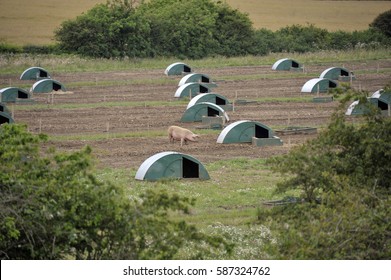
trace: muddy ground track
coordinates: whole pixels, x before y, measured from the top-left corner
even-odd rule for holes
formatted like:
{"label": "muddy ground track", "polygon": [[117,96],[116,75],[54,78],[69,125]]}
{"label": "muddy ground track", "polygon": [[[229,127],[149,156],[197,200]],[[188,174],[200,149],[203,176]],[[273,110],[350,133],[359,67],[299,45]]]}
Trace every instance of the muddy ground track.
{"label": "muddy ground track", "polygon": [[[34,104],[44,104],[43,108],[33,108],[20,111],[15,104],[14,118],[17,123],[26,123],[32,132],[40,132],[55,136],[78,135],[101,134],[100,140],[60,140],[50,141],[47,145],[55,146],[58,150],[75,151],[87,145],[91,146],[100,167],[116,167],[137,169],[145,159],[161,151],[177,151],[192,155],[204,163],[227,159],[243,157],[254,158],[264,158],[288,152],[292,147],[316,136],[314,135],[303,135],[281,136],[285,145],[273,147],[255,147],[250,144],[216,144],[219,131],[203,134],[198,142],[180,147],[179,142],[169,143],[168,138],[164,133],[170,125],[179,125],[190,129],[197,133],[200,123],[180,123],[179,121],[188,103],[179,101],[174,96],[181,76],[168,77],[164,75],[164,68],[156,70],[135,70],[111,72],[77,73],[52,73],[53,78],[64,84],[67,88],[68,94],[33,94]],[[238,120],[252,120],[261,122],[274,130],[289,126],[300,126],[323,127],[327,124],[338,103],[334,102],[324,103],[279,101],[281,98],[311,97],[301,93],[301,88],[307,80],[318,77],[322,71],[336,65],[331,64],[307,67],[302,75],[298,74],[290,78],[291,73],[274,71],[268,66],[210,68],[193,69],[198,73],[206,74],[219,86],[212,91],[225,96],[231,101],[238,99],[252,101],[256,99],[265,101],[252,102],[235,106],[235,111],[227,111],[231,123]],[[357,80],[353,82],[353,87],[373,92],[383,87],[391,81],[390,71],[391,67],[391,60],[383,60],[378,62],[347,64],[343,66],[356,73]],[[15,86],[26,82],[19,81],[18,77],[2,76],[0,80],[10,82]],[[114,137],[120,133],[130,133],[139,132],[145,136],[133,137]],[[269,101],[272,97],[279,100]],[[307,73],[317,73],[312,76]]]}

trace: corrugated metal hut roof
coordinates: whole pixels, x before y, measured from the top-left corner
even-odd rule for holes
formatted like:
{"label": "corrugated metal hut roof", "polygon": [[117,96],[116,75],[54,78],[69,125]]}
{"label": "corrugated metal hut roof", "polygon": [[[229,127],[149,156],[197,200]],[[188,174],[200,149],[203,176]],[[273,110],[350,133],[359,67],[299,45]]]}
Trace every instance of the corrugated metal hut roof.
{"label": "corrugated metal hut roof", "polygon": [[302,88],[300,92],[307,93],[315,93],[319,92],[323,93],[328,91],[330,88],[334,88],[338,86],[337,82],[334,81],[329,79],[319,78],[313,78],[305,83]]}
{"label": "corrugated metal hut roof", "polygon": [[36,93],[46,93],[54,91],[60,91],[58,90],[65,91],[66,91],[66,89],[64,85],[58,81],[51,79],[45,79],[35,82],[31,89],[31,92]]}
{"label": "corrugated metal hut roof", "polygon": [[154,155],[145,160],[140,166],[136,174],[135,179],[139,180],[143,180],[154,181],[165,178],[175,178],[179,179],[184,178],[196,178],[205,180],[210,179],[209,175],[207,171],[200,161],[189,155],[171,151],[166,152],[162,152]]}
{"label": "corrugated metal hut roof", "polygon": [[217,143],[223,144],[224,143],[251,143],[253,137],[260,138],[270,138],[274,137],[274,132],[267,126],[259,122],[247,120],[243,120],[241,121],[237,121],[231,124],[224,128],[222,132],[218,135]]}
{"label": "corrugated metal hut roof", "polygon": [[187,83],[195,82],[200,83],[212,83],[211,78],[204,74],[195,73],[191,73],[184,76],[180,81],[178,85],[179,86],[183,85]]}
{"label": "corrugated metal hut roof", "polygon": [[215,84],[203,84],[192,82],[191,83],[187,83],[180,86],[178,88],[175,93],[175,97],[178,98],[191,97],[195,97],[197,94],[210,92],[212,87],[215,87]]}
{"label": "corrugated metal hut roof", "polygon": [[203,102],[209,102],[220,106],[221,105],[225,105],[229,104],[229,102],[227,98],[219,94],[215,93],[201,93],[203,94],[198,94],[198,95],[191,99],[187,106],[187,108],[189,108],[194,105]]}
{"label": "corrugated metal hut roof", "polygon": [[191,67],[184,63],[180,62],[177,62],[172,64],[167,67],[164,73],[168,76],[175,75],[182,75],[186,73],[191,73],[192,71]]}
{"label": "corrugated metal hut roof", "polygon": [[18,100],[25,99],[30,99],[30,93],[27,91],[23,89],[15,87],[8,87],[0,90],[0,102],[17,102]]}
{"label": "corrugated metal hut roof", "polygon": [[30,67],[23,72],[20,77],[20,80],[38,80],[42,79],[49,78],[51,77],[48,71],[43,68],[39,67]]}
{"label": "corrugated metal hut roof", "polygon": [[227,114],[224,109],[217,105],[209,102],[202,102],[194,105],[186,109],[180,121],[183,122],[198,122],[202,121],[202,117],[205,116],[213,117],[214,116],[223,116],[228,123],[229,119],[229,118]]}

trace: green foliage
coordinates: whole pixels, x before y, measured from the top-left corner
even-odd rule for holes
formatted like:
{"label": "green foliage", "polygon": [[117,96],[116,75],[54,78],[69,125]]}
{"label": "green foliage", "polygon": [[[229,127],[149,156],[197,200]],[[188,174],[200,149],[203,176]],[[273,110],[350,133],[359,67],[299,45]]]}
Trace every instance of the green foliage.
{"label": "green foliage", "polygon": [[389,37],[391,37],[391,10],[389,10],[385,12],[378,15],[370,25],[370,27],[371,27],[378,30],[384,34]]}
{"label": "green foliage", "polygon": [[241,13],[237,10],[234,10],[226,4],[220,2],[216,3],[209,0],[194,0],[190,1],[170,0],[155,0],[139,6],[139,13],[146,18],[147,18],[151,25],[151,39],[157,55],[183,57],[195,59],[216,55],[231,56],[236,56],[249,53],[249,49],[253,44],[253,31],[251,23],[247,15]]}
{"label": "green foliage", "polygon": [[55,31],[55,38],[60,42],[60,46],[64,51],[73,52],[83,55],[94,57],[104,57],[104,58],[129,56],[130,57],[142,57],[149,56],[151,50],[149,37],[150,28],[148,22],[143,18],[138,16],[133,7],[128,4],[128,2],[115,1],[97,5],[86,13],[76,18],[76,20],[70,20],[63,22],[60,28]]}
{"label": "green foliage", "polygon": [[80,151],[68,154],[39,150],[40,143],[48,137],[41,135],[33,135],[27,132],[24,126],[7,124],[0,127],[0,159],[2,163],[0,167],[0,259],[173,259],[179,250],[189,242],[208,244],[208,247],[193,251],[189,258],[204,258],[212,249],[230,250],[230,246],[221,238],[202,234],[194,227],[182,221],[171,221],[170,212],[188,213],[193,201],[163,192],[148,191],[133,199],[129,198],[124,188],[96,179],[92,168],[91,149],[87,147]]}
{"label": "green foliage", "polygon": [[7,42],[0,41],[0,53],[20,53],[22,48],[21,47],[6,43]]}
{"label": "green foliage", "polygon": [[324,29],[318,28],[313,25],[304,26],[298,25],[292,25],[294,26],[286,27],[281,29],[276,32],[277,40],[280,44],[281,51],[296,52],[307,52],[313,50],[323,49],[322,45],[324,44],[324,38],[328,35],[328,31]]}
{"label": "green foliage", "polygon": [[135,8],[126,1],[114,1],[98,5],[86,13],[73,20],[65,21],[55,33],[56,38],[63,50],[93,57],[126,57],[176,56],[196,59],[213,55],[236,56],[250,53],[253,45],[253,31],[251,22],[247,16],[221,2],[217,3],[210,0],[194,0],[190,1],[170,0],[155,0],[141,3]]}
{"label": "green foliage", "polygon": [[278,185],[278,191],[283,192],[290,190],[300,190],[303,203],[273,209],[259,215],[264,223],[268,223],[279,234],[277,246],[271,246],[271,250],[278,258],[311,259],[389,259],[391,255],[391,225],[390,216],[391,202],[390,198],[391,180],[391,119],[382,117],[377,109],[370,111],[360,124],[354,124],[346,120],[342,111],[346,104],[352,97],[359,98],[361,103],[366,101],[366,93],[354,93],[344,98],[340,110],[335,114],[331,123],[317,138],[300,147],[294,149],[286,156],[270,159],[274,170],[286,175],[287,179]]}
{"label": "green foliage", "polygon": [[217,15],[213,8],[213,4],[209,0],[195,1],[197,0],[187,1],[168,1],[154,0],[139,8],[142,15],[147,18],[151,25],[151,39],[157,55],[168,56],[176,56],[181,57],[198,58],[211,55],[212,51],[216,48],[217,44],[212,35],[213,29]]}
{"label": "green foliage", "polygon": [[348,48],[377,48],[391,45],[391,40],[381,32],[380,28],[372,28],[366,31],[345,32],[341,31],[332,32],[310,25],[304,26],[298,25],[288,26],[274,32],[264,29],[254,30],[248,15],[231,8],[228,4],[221,1],[203,0],[162,0],[142,1],[137,5],[132,1],[111,0],[104,4],[100,4],[73,20],[65,21],[55,32],[55,37],[63,51],[93,57],[115,58],[136,57],[141,58],[158,56],[197,59],[216,56],[223,56],[227,57],[251,55],[263,55],[273,52],[296,52],[301,53],[322,50],[344,50]]}
{"label": "green foliage", "polygon": [[235,56],[241,56],[249,54],[257,54],[257,49],[254,40],[255,39],[251,21],[247,15],[239,12],[238,10],[234,10],[225,4],[216,5],[217,17],[216,22],[212,30],[214,38],[218,41],[218,48],[215,50],[216,54],[230,57]]}

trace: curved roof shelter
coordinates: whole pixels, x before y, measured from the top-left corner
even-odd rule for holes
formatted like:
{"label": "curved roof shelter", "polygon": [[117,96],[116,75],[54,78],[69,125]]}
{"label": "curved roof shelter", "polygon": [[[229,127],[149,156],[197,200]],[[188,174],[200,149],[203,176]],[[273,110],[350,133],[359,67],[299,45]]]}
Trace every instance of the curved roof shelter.
{"label": "curved roof shelter", "polygon": [[336,80],[340,80],[347,81],[351,79],[355,79],[355,77],[353,73],[346,69],[341,67],[330,67],[322,72],[319,77],[320,78],[325,79]]}
{"label": "curved roof shelter", "polygon": [[50,78],[50,75],[48,71],[43,68],[39,67],[30,67],[23,72],[20,77],[20,80],[38,80],[43,79]]}
{"label": "curved roof shelter", "polygon": [[4,112],[5,113],[10,114],[10,112],[7,107],[6,104],[2,103],[0,103],[0,112]]}
{"label": "curved roof shelter", "polygon": [[284,59],[280,59],[273,64],[272,69],[275,70],[285,71],[296,70],[302,70],[302,65],[298,62],[292,59],[288,58],[282,58]]}
{"label": "curved roof shelter", "polygon": [[247,120],[243,120],[241,121],[237,121],[229,125],[223,129],[217,139],[217,143],[251,143],[253,137],[260,138],[274,138],[274,132],[270,128],[263,124],[259,122]]}
{"label": "curved roof shelter", "polygon": [[30,99],[30,93],[27,91],[23,89],[15,87],[8,87],[0,90],[0,102],[16,102],[23,99]]}
{"label": "curved roof shelter", "polygon": [[210,177],[207,171],[200,161],[189,155],[184,154],[176,152],[169,151],[167,152],[162,152],[154,155],[145,160],[140,166],[136,174],[135,179],[139,180],[143,180],[154,181],[165,178],[175,178],[179,179],[184,178],[196,178],[205,180],[210,179]]}
{"label": "curved roof shelter", "polygon": [[369,97],[369,101],[373,104],[378,108],[383,111],[388,110],[391,105],[391,92],[387,92],[382,89],[381,89],[373,93],[371,97]]}
{"label": "curved roof shelter", "polygon": [[194,105],[186,109],[180,121],[183,122],[198,122],[202,121],[202,117],[206,116],[208,117],[223,116],[228,123],[229,119],[229,118],[224,109],[217,105],[209,102],[203,102],[195,104]]}
{"label": "curved roof shelter", "polygon": [[303,86],[301,90],[302,93],[323,93],[327,92],[331,88],[335,88],[339,85],[334,81],[329,79],[321,78],[315,78],[306,82]]}
{"label": "curved roof shelter", "polygon": [[66,90],[65,86],[61,83],[55,80],[51,79],[45,79],[35,82],[31,89],[31,92],[36,93],[48,93],[54,91],[66,91]]}
{"label": "curved roof shelter", "polygon": [[347,115],[361,115],[369,113],[373,108],[370,106],[374,106],[382,111],[387,111],[391,109],[391,92],[387,92],[382,89],[380,89],[372,94],[372,96],[368,98],[368,102],[364,103],[360,103],[358,100],[351,103],[351,105],[350,105],[345,113]]}
{"label": "curved roof shelter", "polygon": [[177,98],[194,97],[198,94],[201,93],[207,93],[211,91],[211,88],[217,86],[214,84],[202,84],[194,82],[190,82],[192,83],[187,83],[180,86],[178,88],[175,93],[175,97]]}
{"label": "curved roof shelter", "polygon": [[188,104],[187,108],[189,108],[196,104],[203,102],[208,102],[221,106],[228,105],[229,103],[228,99],[225,97],[219,94],[215,93],[201,93],[203,94],[199,94],[193,98],[192,98]]}
{"label": "curved roof shelter", "polygon": [[378,97],[377,98],[383,102],[387,104],[391,105],[391,91],[386,91],[382,89],[377,91],[373,94],[373,96],[377,94],[378,94]]}
{"label": "curved roof shelter", "polygon": [[184,84],[193,82],[200,83],[212,83],[211,79],[206,75],[204,74],[195,73],[191,73],[184,76],[180,81],[178,85],[179,86],[184,85]]}
{"label": "curved roof shelter", "polygon": [[168,76],[175,75],[181,75],[189,73],[193,72],[192,71],[191,67],[181,62],[177,62],[172,64],[167,67],[164,73]]}
{"label": "curved roof shelter", "polygon": [[365,114],[369,112],[369,110],[368,106],[360,103],[359,102],[357,99],[356,101],[352,102],[349,106],[346,112],[345,111],[345,115],[361,115]]}
{"label": "curved roof shelter", "polygon": [[14,121],[10,114],[9,114],[5,112],[0,111],[0,125],[6,123],[13,123]]}

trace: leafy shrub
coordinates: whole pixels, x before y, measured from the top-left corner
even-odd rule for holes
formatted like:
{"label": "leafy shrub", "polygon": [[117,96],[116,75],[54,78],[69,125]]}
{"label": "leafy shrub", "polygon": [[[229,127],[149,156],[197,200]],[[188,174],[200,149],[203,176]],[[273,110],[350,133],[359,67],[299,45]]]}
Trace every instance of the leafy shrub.
{"label": "leafy shrub", "polygon": [[214,2],[210,0],[195,1],[163,0],[155,0],[139,4],[136,9],[126,1],[115,1],[98,5],[86,13],[73,20],[69,20],[63,23],[55,33],[55,36],[63,50],[94,57],[122,57],[127,56],[131,57],[172,56],[194,58],[199,58],[216,55],[231,56],[244,55],[250,53],[253,42],[253,29],[248,16],[230,8],[227,4]]}
{"label": "leafy shrub", "polygon": [[149,24],[144,18],[140,17],[135,13],[135,9],[127,4],[112,2],[114,3],[101,4],[97,5],[86,13],[76,18],[76,20],[69,20],[62,23],[59,29],[55,30],[55,37],[60,43],[60,47],[65,51],[74,52],[83,55],[94,57],[101,57],[105,58],[130,56],[131,57],[142,57],[149,56],[151,51],[150,32]]}
{"label": "leafy shrub", "polygon": [[20,53],[22,50],[22,48],[11,44],[9,44],[5,42],[0,42],[0,53]]}
{"label": "leafy shrub", "polygon": [[324,29],[318,28],[313,25],[304,26],[298,25],[295,25],[283,28],[276,31],[277,43],[278,48],[282,51],[291,52],[299,52],[301,53],[310,51],[314,51],[322,49],[325,49],[324,43],[325,39],[328,35],[328,31]]}
{"label": "leafy shrub", "polygon": [[372,28],[376,29],[384,34],[389,37],[391,37],[391,10],[389,10],[385,12],[378,15],[370,25]]}

